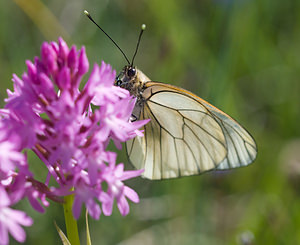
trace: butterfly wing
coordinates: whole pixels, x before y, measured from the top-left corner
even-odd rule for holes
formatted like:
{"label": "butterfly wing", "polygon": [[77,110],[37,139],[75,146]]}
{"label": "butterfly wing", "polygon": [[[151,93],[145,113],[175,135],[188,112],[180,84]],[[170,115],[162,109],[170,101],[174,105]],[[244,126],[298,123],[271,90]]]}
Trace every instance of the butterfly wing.
{"label": "butterfly wing", "polygon": [[137,137],[125,143],[129,158],[133,165],[139,169],[145,169],[143,176],[150,179],[165,179],[198,174],[213,169],[226,169],[249,165],[255,159],[257,152],[255,141],[248,132],[233,119],[221,111],[190,92],[174,86],[155,82],[147,82],[143,95],[145,101],[140,114],[140,119],[152,119],[149,123],[144,126],[144,137]]}

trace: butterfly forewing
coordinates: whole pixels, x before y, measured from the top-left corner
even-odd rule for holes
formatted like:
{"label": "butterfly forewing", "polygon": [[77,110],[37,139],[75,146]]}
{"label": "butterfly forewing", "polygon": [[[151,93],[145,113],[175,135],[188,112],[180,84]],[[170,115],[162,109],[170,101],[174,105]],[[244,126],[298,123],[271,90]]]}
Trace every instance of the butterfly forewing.
{"label": "butterfly forewing", "polygon": [[254,140],[245,129],[240,126],[237,122],[227,115],[195,95],[185,90],[173,86],[155,82],[147,82],[143,94],[144,102],[141,108],[140,119],[152,119],[149,123],[144,126],[144,137],[138,137],[126,143],[127,152],[130,160],[136,168],[145,168],[144,177],[151,179],[165,179],[198,174],[213,169],[222,169],[233,168],[247,165],[255,159],[256,153],[256,146]]}

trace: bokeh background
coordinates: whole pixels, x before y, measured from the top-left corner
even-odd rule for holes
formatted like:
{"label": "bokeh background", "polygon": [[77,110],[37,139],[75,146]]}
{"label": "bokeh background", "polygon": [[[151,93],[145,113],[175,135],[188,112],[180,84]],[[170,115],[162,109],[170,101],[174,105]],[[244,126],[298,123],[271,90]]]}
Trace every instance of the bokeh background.
{"label": "bokeh background", "polygon": [[[126,217],[122,217],[116,208],[110,217],[103,216],[97,221],[90,220],[92,244],[146,245],[155,244],[207,244],[211,245],[228,244],[300,244],[300,111],[300,1],[248,0],[118,0],[44,0],[0,0],[0,98],[2,107],[7,88],[12,88],[12,72],[21,75],[25,68],[25,60],[38,55],[42,41],[56,40],[60,35],[70,44],[85,45],[91,63],[105,61],[119,71],[125,64],[125,60],[116,48],[82,13],[85,8],[123,49],[127,56],[132,57],[141,23],[148,24],[135,63],[151,79],[180,86],[192,91],[234,117],[251,132],[257,142],[259,151],[257,160],[248,167],[220,173],[212,172],[197,176],[165,181],[149,181],[139,178],[127,183],[140,194],[141,204],[131,204],[131,213]],[[63,211],[61,206],[52,202],[45,214],[35,213],[24,200],[18,207],[27,210],[36,223],[27,229],[27,244],[61,244],[53,224],[55,220],[64,231]],[[33,170],[44,179],[46,170],[38,160],[30,155]],[[79,221],[81,238],[85,245],[84,217]],[[124,151],[119,153],[119,162],[128,162]]]}

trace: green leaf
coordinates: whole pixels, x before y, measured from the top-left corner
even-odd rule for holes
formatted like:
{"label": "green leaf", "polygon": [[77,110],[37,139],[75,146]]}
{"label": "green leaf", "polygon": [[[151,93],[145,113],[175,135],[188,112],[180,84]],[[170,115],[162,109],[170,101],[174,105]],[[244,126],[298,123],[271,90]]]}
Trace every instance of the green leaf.
{"label": "green leaf", "polygon": [[71,244],[64,233],[63,232],[57,225],[55,221],[54,224],[57,230],[63,244],[64,245],[71,245]]}
{"label": "green leaf", "polygon": [[90,232],[89,231],[88,216],[88,210],[86,210],[86,226],[87,240],[86,244],[89,245],[91,245]]}

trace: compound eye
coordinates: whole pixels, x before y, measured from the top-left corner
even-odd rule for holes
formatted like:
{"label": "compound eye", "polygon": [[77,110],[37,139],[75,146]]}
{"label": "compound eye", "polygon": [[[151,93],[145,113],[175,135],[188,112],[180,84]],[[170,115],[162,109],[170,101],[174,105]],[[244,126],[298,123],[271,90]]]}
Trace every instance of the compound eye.
{"label": "compound eye", "polygon": [[122,80],[118,79],[115,84],[117,86],[121,86],[122,84]]}
{"label": "compound eye", "polygon": [[127,74],[130,78],[131,77],[135,76],[136,72],[136,69],[134,68],[129,68],[127,72]]}

